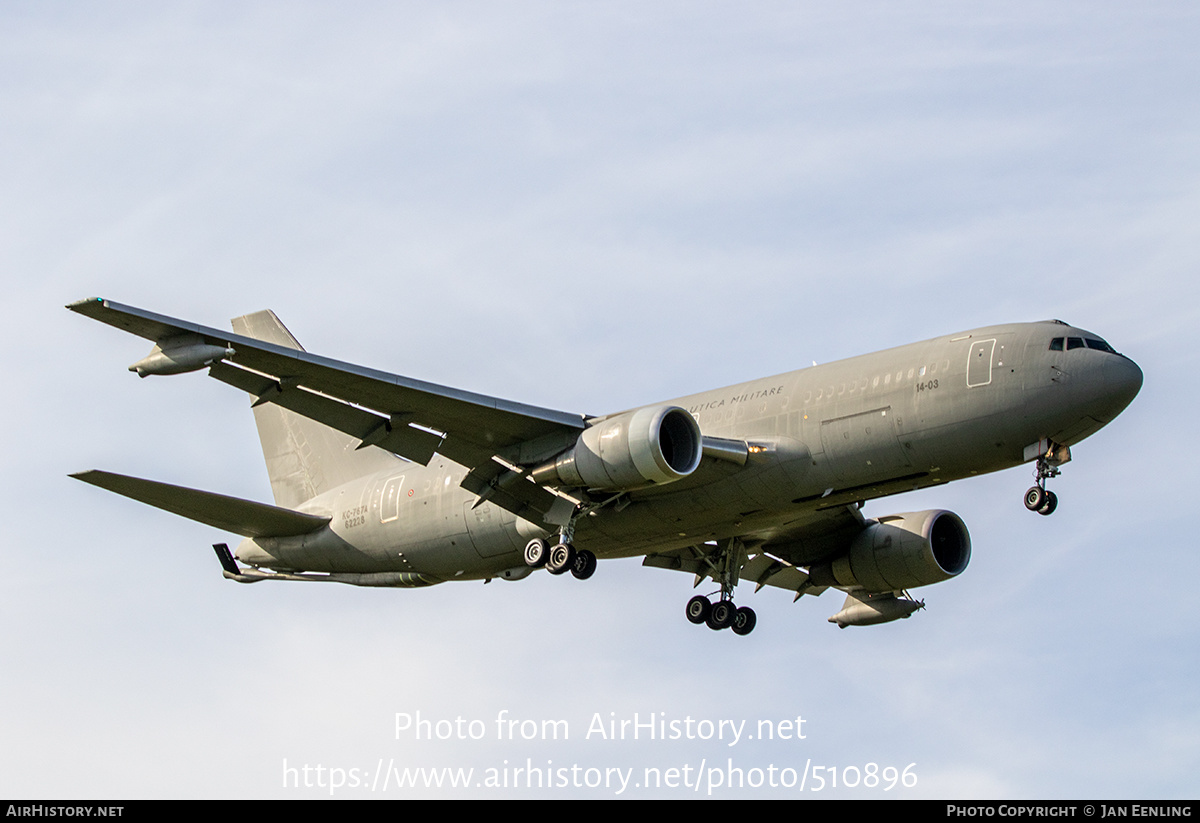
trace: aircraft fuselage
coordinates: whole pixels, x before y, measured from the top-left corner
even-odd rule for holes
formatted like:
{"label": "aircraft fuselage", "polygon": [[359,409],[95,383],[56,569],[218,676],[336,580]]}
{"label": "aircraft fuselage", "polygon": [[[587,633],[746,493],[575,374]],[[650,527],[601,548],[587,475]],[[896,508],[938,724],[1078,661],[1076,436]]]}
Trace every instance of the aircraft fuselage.
{"label": "aircraft fuselage", "polygon": [[[1039,442],[1071,446],[1107,424],[1131,402],[1143,382],[1138,366],[1090,333],[1055,321],[986,327],[668,401],[692,413],[705,436],[747,442],[752,447],[744,465],[708,459],[691,477],[623,494],[578,522],[573,542],[602,558],[643,555],[736,536],[753,538],[797,566],[821,560],[829,550],[819,543],[795,541],[789,527],[816,511],[1004,469],[1035,459]],[[243,563],[281,570],[375,575],[392,573],[382,585],[423,585],[450,580],[525,576],[521,550],[530,537],[547,535],[547,528],[521,519],[459,487],[466,470],[438,455],[426,466],[397,459],[393,467],[326,492],[305,503],[300,510],[332,518],[324,530],[300,537],[247,539],[236,552]]]}

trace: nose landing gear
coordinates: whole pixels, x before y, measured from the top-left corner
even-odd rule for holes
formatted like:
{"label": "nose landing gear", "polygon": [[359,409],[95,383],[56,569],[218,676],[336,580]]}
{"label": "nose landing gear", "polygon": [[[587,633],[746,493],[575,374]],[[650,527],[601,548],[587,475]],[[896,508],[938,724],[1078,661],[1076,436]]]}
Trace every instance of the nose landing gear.
{"label": "nose landing gear", "polygon": [[1024,501],[1026,508],[1037,513],[1048,516],[1057,508],[1058,502],[1057,496],[1054,492],[1047,490],[1041,485],[1035,485],[1026,491]]}
{"label": "nose landing gear", "polygon": [[1057,495],[1045,488],[1047,479],[1060,475],[1059,466],[1070,460],[1070,448],[1050,442],[1044,452],[1039,453],[1035,466],[1035,485],[1027,490],[1024,497],[1024,505],[1029,510],[1047,516],[1056,510],[1058,503]]}

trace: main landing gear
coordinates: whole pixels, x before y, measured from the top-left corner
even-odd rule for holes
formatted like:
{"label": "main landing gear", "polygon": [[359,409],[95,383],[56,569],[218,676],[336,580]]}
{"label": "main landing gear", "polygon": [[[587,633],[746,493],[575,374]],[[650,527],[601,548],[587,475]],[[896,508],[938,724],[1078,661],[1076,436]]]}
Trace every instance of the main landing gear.
{"label": "main landing gear", "polygon": [[755,612],[749,607],[736,607],[733,602],[724,597],[713,604],[707,596],[699,595],[689,601],[686,608],[687,619],[694,624],[704,623],[714,630],[729,628],[737,635],[747,635],[755,628],[757,620]]}
{"label": "main landing gear", "polygon": [[[1045,488],[1047,479],[1060,475],[1059,465],[1064,461],[1058,456],[1056,448],[1052,447],[1049,451],[1038,457],[1035,466],[1035,485],[1027,490],[1024,497],[1024,504],[1027,509],[1045,516],[1052,514],[1058,506],[1058,499],[1055,493]],[[1069,459],[1069,450],[1066,451],[1067,459]]]}
{"label": "main landing gear", "polygon": [[590,578],[595,572],[597,565],[597,557],[590,550],[577,550],[567,541],[561,539],[552,546],[545,539],[535,538],[527,543],[523,555],[526,565],[536,568],[545,567],[552,575],[560,575],[569,571],[575,578],[582,580]]}
{"label": "main landing gear", "polygon": [[754,610],[748,607],[736,607],[733,601],[733,593],[738,581],[738,573],[741,567],[744,551],[740,540],[733,539],[720,543],[717,555],[707,559],[712,576],[721,583],[720,598],[712,603],[708,597],[701,595],[694,597],[688,602],[685,613],[688,620],[697,625],[703,623],[713,630],[732,629],[734,633],[743,636],[752,632],[756,625],[757,619]]}

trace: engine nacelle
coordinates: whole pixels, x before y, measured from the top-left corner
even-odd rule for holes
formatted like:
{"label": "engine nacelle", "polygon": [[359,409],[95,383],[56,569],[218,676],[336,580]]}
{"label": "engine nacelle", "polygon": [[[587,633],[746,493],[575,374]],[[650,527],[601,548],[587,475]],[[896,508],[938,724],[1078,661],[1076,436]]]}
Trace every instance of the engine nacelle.
{"label": "engine nacelle", "polygon": [[687,476],[697,468],[702,456],[702,437],[698,424],[689,412],[677,406],[646,407],[605,419],[585,430],[572,448],[532,471],[533,480],[542,484],[620,491],[671,482]]}
{"label": "engine nacelle", "polygon": [[953,513],[942,509],[888,516],[871,523],[856,537],[845,554],[829,562],[816,565],[809,570],[814,584],[862,589],[869,592],[895,591],[944,581],[960,574],[968,565],[971,551],[969,534],[963,521]]}

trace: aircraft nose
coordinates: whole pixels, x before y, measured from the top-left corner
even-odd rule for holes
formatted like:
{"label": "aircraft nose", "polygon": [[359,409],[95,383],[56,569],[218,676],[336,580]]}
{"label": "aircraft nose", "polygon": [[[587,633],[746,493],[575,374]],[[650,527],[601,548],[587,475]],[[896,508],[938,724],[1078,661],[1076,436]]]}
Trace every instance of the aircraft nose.
{"label": "aircraft nose", "polygon": [[1104,368],[1103,377],[1107,393],[1118,413],[1129,405],[1139,392],[1143,384],[1143,373],[1134,361],[1122,355],[1108,358]]}

